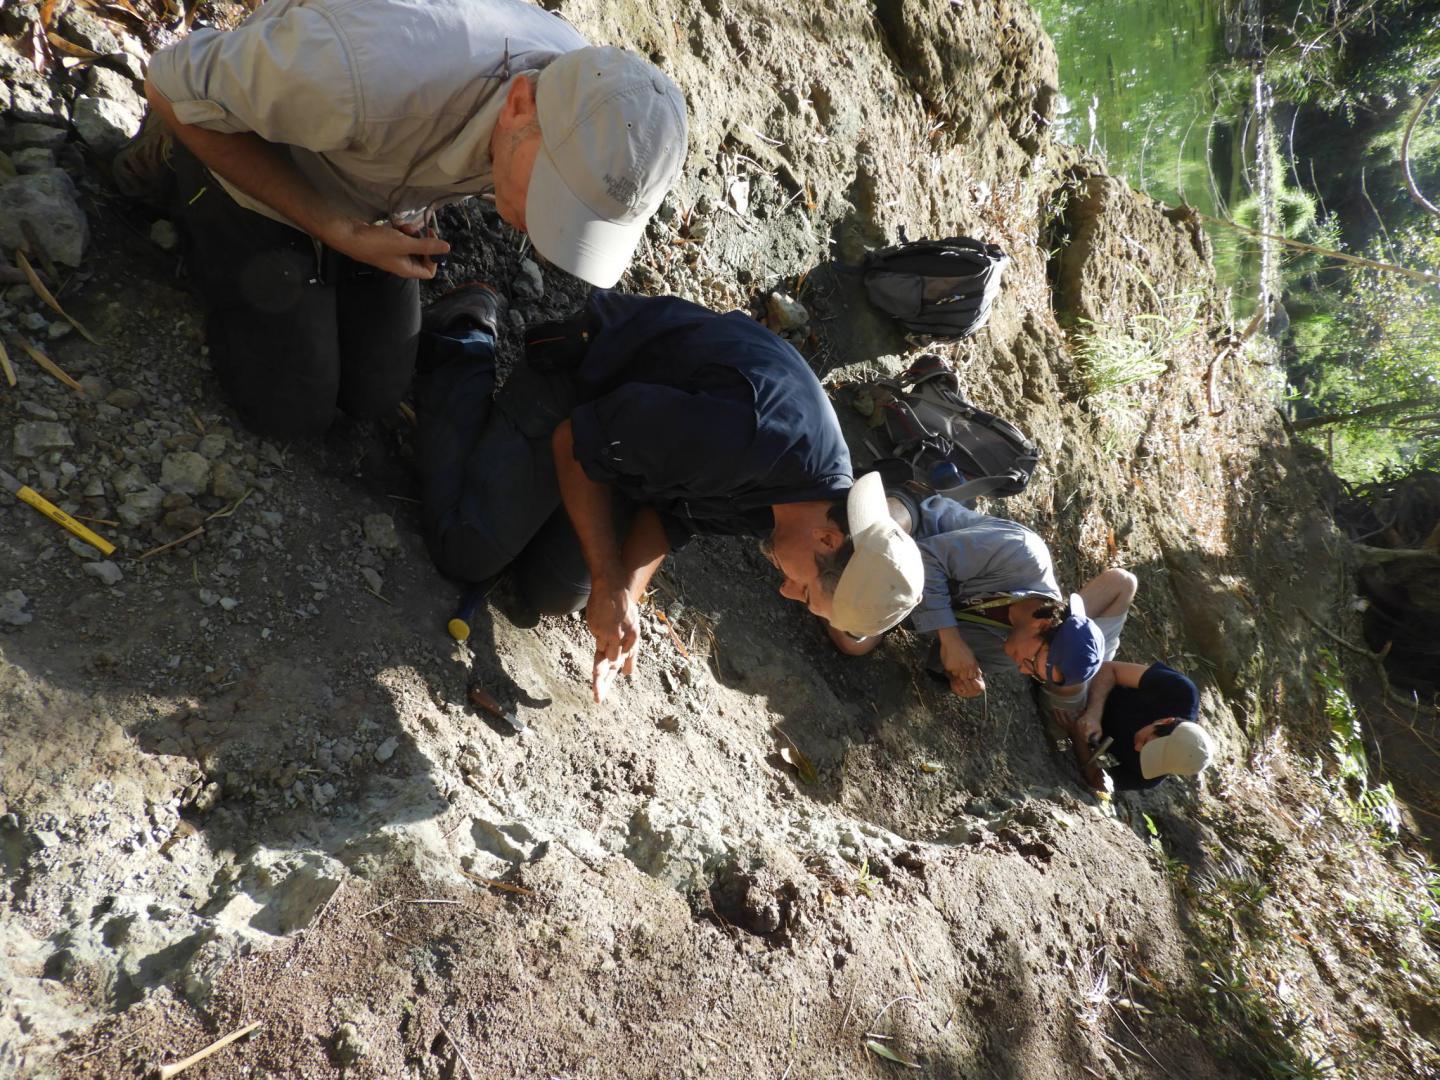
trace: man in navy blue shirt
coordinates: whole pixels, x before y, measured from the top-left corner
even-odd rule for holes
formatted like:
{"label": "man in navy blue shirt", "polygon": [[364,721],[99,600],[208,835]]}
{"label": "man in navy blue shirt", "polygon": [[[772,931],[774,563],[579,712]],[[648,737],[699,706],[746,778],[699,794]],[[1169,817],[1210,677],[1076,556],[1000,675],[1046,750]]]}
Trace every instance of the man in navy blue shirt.
{"label": "man in navy blue shirt", "polygon": [[829,516],[852,486],[851,460],[832,407],[816,377],[795,349],[740,311],[722,315],[674,297],[642,297],[597,290],[576,317],[527,331],[527,355],[492,401],[495,378],[493,348],[499,306],[488,287],[470,286],[429,309],[422,346],[433,369],[420,380],[417,397],[423,512],[431,552],[442,572],[477,583],[510,568],[518,590],[539,613],[560,614],[584,607],[597,644],[592,685],[599,702],[617,673],[631,673],[638,641],[638,601],[666,554],[696,534],[769,535],[769,549],[789,581],[817,582],[831,534]]}
{"label": "man in navy blue shirt", "polygon": [[[1150,789],[1170,775],[1197,775],[1213,758],[1213,740],[1198,723],[1198,691],[1191,680],[1160,662],[1148,666],[1107,660],[1092,681],[1088,706],[1075,720],[1069,731],[1076,754],[1089,785],[1100,790],[1104,784],[1101,771],[1107,772],[1115,790]],[[1108,766],[1086,764],[1105,737],[1113,740],[1108,752],[1116,763]]]}

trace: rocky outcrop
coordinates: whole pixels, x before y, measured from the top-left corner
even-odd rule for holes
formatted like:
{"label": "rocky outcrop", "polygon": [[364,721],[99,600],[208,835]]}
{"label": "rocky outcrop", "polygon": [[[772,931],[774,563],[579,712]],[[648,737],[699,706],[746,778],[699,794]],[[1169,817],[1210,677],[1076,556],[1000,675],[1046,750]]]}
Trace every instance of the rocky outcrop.
{"label": "rocky outcrop", "polygon": [[1171,209],[1132,190],[1117,178],[1083,173],[1064,188],[1064,203],[1055,232],[1059,246],[1055,307],[1065,318],[1105,326],[1123,326],[1135,313],[1164,314],[1167,286],[1179,280],[1197,294],[1206,294],[1213,285],[1212,248],[1199,217],[1187,209]]}

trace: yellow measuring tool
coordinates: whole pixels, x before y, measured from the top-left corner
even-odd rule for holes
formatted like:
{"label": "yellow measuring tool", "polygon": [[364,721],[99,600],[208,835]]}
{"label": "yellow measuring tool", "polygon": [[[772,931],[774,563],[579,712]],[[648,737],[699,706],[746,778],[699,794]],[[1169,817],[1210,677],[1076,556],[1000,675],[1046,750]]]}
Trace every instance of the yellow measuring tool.
{"label": "yellow measuring tool", "polygon": [[23,485],[13,476],[4,470],[0,470],[0,485],[28,504],[107,556],[115,552],[115,546],[51,503],[29,486]]}

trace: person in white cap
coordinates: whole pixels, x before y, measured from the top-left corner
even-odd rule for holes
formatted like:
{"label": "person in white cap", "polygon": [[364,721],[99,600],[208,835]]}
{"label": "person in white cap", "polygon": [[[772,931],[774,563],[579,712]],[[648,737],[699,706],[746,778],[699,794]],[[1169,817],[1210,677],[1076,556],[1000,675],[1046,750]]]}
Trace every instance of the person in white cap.
{"label": "person in white cap", "polygon": [[791,558],[773,536],[761,548],[785,577],[779,592],[788,599],[805,603],[811,612],[824,620],[832,636],[852,640],[873,639],[899,624],[920,602],[924,584],[924,568],[919,547],[891,517],[881,475],[872,472],[858,478],[844,501],[842,516],[839,502],[826,509],[826,517],[810,537],[797,537],[810,557],[798,553]]}
{"label": "person in white cap", "polygon": [[[153,119],[112,166],[121,190],[140,192],[166,156],[176,178],[175,205],[207,311],[212,366],[242,415],[253,426],[289,436],[322,431],[338,410],[359,417],[383,415],[396,407],[413,374],[420,323],[418,280],[431,278],[448,247],[431,229],[437,207],[472,195],[491,194],[502,219],[530,236],[542,257],[594,285],[609,287],[624,272],[648,220],[678,177],[687,148],[684,96],[667,76],[631,51],[591,46],[563,18],[522,0],[269,0],[233,31],[198,30],[152,57],[145,84]],[[167,132],[182,144],[168,152]]]}
{"label": "person in white cap", "polygon": [[[1148,665],[1107,661],[1092,681],[1087,708],[1075,718],[1069,732],[1077,759],[1088,784],[1100,791],[1105,786],[1104,771],[1116,790],[1141,790],[1155,787],[1168,776],[1195,776],[1205,769],[1214,758],[1213,740],[1198,722],[1198,691],[1191,680],[1161,662]],[[1106,738],[1110,741],[1107,755],[1095,756]]]}

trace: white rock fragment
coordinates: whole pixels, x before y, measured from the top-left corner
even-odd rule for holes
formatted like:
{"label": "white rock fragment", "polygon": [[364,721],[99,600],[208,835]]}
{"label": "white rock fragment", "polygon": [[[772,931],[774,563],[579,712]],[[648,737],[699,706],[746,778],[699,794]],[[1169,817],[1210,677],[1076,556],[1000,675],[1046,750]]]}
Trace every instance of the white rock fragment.
{"label": "white rock fragment", "polygon": [[67,540],[67,546],[71,552],[87,562],[99,562],[103,557],[98,549],[76,537],[72,537]]}
{"label": "white rock fragment", "polygon": [[107,560],[102,561],[85,563],[83,567],[85,573],[97,579],[106,586],[113,586],[119,583],[123,578],[123,573],[113,561]]}
{"label": "white rock fragment", "polygon": [[28,243],[22,223],[28,223],[45,249],[57,263],[79,267],[89,238],[88,220],[78,203],[74,184],[66,173],[58,169],[51,169],[17,177],[0,186],[0,249],[11,251]]}
{"label": "white rock fragment", "polygon": [[209,483],[211,464],[204,456],[193,451],[178,451],[166,455],[162,463],[161,486],[168,490],[191,495],[203,495]]}
{"label": "white rock fragment", "polygon": [[30,603],[28,596],[22,591],[17,589],[6,592],[0,598],[0,624],[16,626],[23,626],[33,621],[33,615],[23,611]]}
{"label": "white rock fragment", "polygon": [[392,515],[385,513],[368,514],[363,521],[363,535],[366,544],[381,551],[397,551],[402,547]]}
{"label": "white rock fragment", "polygon": [[123,148],[140,127],[143,116],[138,107],[138,97],[132,101],[123,102],[92,95],[81,95],[76,100],[72,115],[72,121],[82,140],[100,154],[111,155]]}
{"label": "white rock fragment", "polygon": [[149,235],[152,242],[158,247],[167,252],[175,250],[179,243],[179,235],[176,226],[170,221],[162,219],[154,222],[151,227]]}
{"label": "white rock fragment", "polygon": [[16,457],[35,458],[53,449],[69,449],[75,445],[69,430],[59,423],[48,421],[24,421],[16,424],[13,433],[13,452]]}
{"label": "white rock fragment", "polygon": [[522,293],[528,292],[533,298],[540,298],[544,296],[544,282],[542,272],[538,264],[528,258],[522,258],[519,263],[520,277],[516,279],[516,283]]}
{"label": "white rock fragment", "polygon": [[800,329],[808,325],[810,316],[806,308],[801,303],[782,292],[776,291],[771,293],[767,299],[768,320],[771,329],[782,332]]}
{"label": "white rock fragment", "polygon": [[125,525],[132,528],[153,521],[159,517],[165,493],[158,486],[148,486],[145,488],[128,494],[117,510],[118,516]]}

